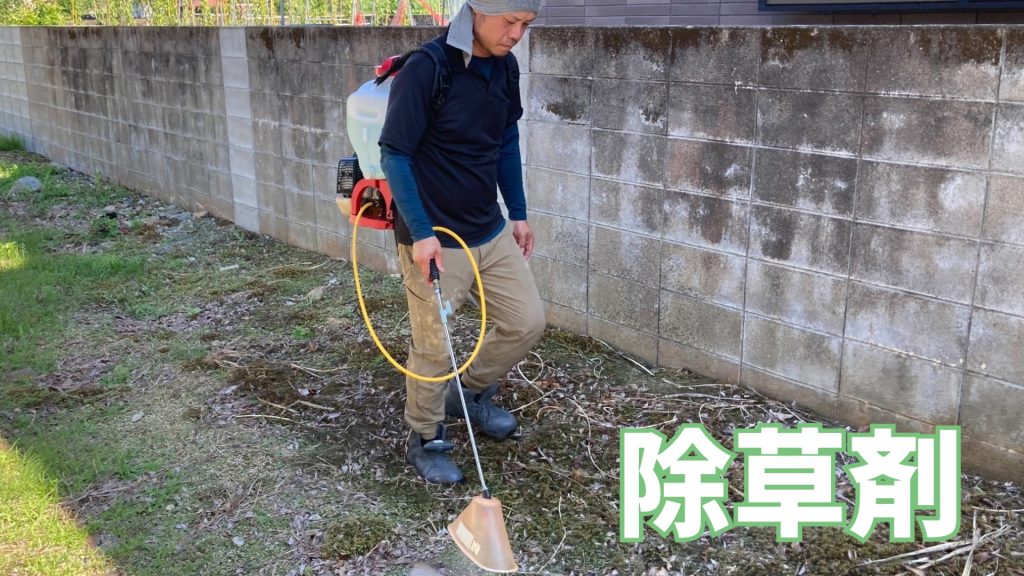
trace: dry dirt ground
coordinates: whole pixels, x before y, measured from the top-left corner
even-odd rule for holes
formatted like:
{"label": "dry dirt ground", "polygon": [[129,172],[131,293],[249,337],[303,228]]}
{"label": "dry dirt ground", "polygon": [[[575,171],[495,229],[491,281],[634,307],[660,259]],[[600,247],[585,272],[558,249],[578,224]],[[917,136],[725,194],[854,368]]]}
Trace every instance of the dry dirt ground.
{"label": "dry dirt ground", "polygon": [[[61,480],[62,500],[122,574],[447,574],[476,574],[455,548],[444,528],[478,491],[464,427],[454,425],[455,457],[471,481],[452,488],[425,485],[404,464],[403,379],[377,353],[358,314],[349,264],[295,248],[121,189],[109,206],[87,206],[70,197],[40,209],[31,197],[4,195],[10,183],[0,186],[0,239],[14,227],[60,228],[62,234],[51,250],[142,258],[147,271],[106,297],[95,297],[65,310],[62,328],[43,344],[55,352],[52,366],[1,372],[0,433],[22,450],[41,455]],[[503,442],[480,440],[481,454],[492,492],[504,502],[508,531],[524,574],[711,575],[977,574],[1024,575],[1024,494],[1018,486],[963,475],[961,530],[953,544],[889,543],[884,527],[862,544],[835,528],[807,529],[802,543],[777,544],[773,528],[740,528],[678,544],[650,532],[643,543],[618,542],[618,428],[650,426],[671,436],[680,423],[703,422],[715,439],[731,449],[733,430],[765,422],[816,422],[812,413],[689,373],[644,367],[598,341],[550,329],[535,352],[507,375],[499,401],[515,410],[522,424],[519,438]],[[408,332],[401,286],[397,278],[364,272],[368,307],[385,342],[401,360]],[[465,354],[476,335],[478,317],[468,310],[455,321],[460,350]],[[730,504],[743,499],[742,458],[729,471]],[[852,502],[853,493],[840,464],[836,462],[838,500]],[[82,176],[54,166],[52,184]],[[14,161],[47,164],[45,159],[19,154]],[[116,219],[117,229],[103,228],[96,220]]]}

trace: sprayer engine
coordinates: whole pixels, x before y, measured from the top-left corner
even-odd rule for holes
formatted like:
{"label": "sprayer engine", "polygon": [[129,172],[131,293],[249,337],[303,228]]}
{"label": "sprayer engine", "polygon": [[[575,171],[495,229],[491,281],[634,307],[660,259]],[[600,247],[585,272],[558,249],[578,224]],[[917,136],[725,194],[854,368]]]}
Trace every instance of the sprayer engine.
{"label": "sprayer engine", "polygon": [[357,156],[344,157],[339,161],[337,179],[337,196],[336,201],[342,214],[349,216],[349,222],[354,224],[356,216],[364,205],[369,205],[363,213],[359,222],[360,226],[377,229],[394,229],[394,205],[390,189],[385,179],[365,178],[360,168]]}
{"label": "sprayer engine", "polygon": [[392,195],[381,166],[380,150],[378,144],[385,118],[392,77],[388,74],[398,56],[386,58],[376,69],[377,78],[387,75],[382,81],[370,80],[349,96],[346,102],[346,130],[355,153],[340,160],[338,167],[337,188],[337,204],[343,215],[348,215],[350,222],[355,223],[355,217],[364,206],[369,204],[359,221],[360,226],[377,229],[390,229],[394,227],[395,211]]}

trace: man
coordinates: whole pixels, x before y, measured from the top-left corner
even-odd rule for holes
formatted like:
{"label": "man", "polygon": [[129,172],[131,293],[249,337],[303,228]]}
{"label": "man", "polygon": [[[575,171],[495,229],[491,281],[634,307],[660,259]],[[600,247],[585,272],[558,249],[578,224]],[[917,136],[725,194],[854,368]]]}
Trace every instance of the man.
{"label": "man", "polygon": [[[450,85],[442,103],[437,107],[438,66],[428,54],[413,53],[393,82],[380,143],[383,167],[397,205],[396,236],[413,329],[407,367],[418,375],[441,376],[452,368],[429,277],[429,261],[434,258],[440,271],[444,294],[454,311],[468,297],[476,298],[473,273],[464,251],[447,235],[434,235],[433,225],[453,229],[470,246],[478,262],[484,286],[489,319],[494,322],[473,365],[461,376],[463,389],[458,391],[455,381],[431,383],[407,377],[406,419],[412,429],[405,458],[427,482],[446,484],[462,482],[463,474],[447,455],[454,446],[445,440],[443,417],[463,415],[459,394],[465,397],[471,421],[486,435],[499,439],[508,438],[519,425],[512,414],[492,403],[498,381],[539,340],[545,325],[542,304],[526,260],[533,252],[534,236],[527,220],[517,122],[522,115],[516,59],[510,52],[536,16],[541,0],[469,0],[454,18],[445,34],[434,40],[443,50]],[[496,201],[499,188],[506,205],[510,222],[506,222]]]}

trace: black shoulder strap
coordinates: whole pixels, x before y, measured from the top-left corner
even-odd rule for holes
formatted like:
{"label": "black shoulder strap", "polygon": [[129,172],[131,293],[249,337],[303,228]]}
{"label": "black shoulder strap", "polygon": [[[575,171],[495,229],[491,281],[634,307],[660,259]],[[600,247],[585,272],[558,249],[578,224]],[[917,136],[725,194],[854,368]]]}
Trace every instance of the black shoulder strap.
{"label": "black shoulder strap", "polygon": [[[432,88],[432,107],[435,112],[444,104],[451,87],[451,69],[443,47],[436,41],[430,41],[423,45],[407,52],[396,59],[385,73],[377,77],[374,81],[377,85],[382,84],[389,77],[399,72],[412,55],[418,53],[426,54],[434,64],[437,73]],[[516,74],[518,79],[518,68]]]}
{"label": "black shoulder strap", "polygon": [[516,57],[510,52],[505,59],[506,63],[508,87],[512,91],[518,92],[520,77],[520,71]]}
{"label": "black shoulder strap", "polygon": [[432,104],[435,111],[439,110],[443,105],[451,88],[451,69],[444,48],[436,41],[430,41],[413,51],[427,54],[434,62],[437,72],[433,89],[433,100]]}

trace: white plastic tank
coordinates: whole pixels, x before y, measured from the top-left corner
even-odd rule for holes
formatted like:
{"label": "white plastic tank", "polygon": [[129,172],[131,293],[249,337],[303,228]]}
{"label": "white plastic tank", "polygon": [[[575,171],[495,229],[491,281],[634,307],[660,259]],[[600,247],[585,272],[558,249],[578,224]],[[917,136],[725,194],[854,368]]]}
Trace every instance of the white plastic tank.
{"label": "white plastic tank", "polygon": [[378,86],[372,80],[364,84],[355,92],[350,95],[347,100],[346,126],[349,139],[358,158],[359,166],[365,179],[386,179],[381,166],[380,150],[378,144],[385,118],[389,93],[393,78],[390,77]]}

